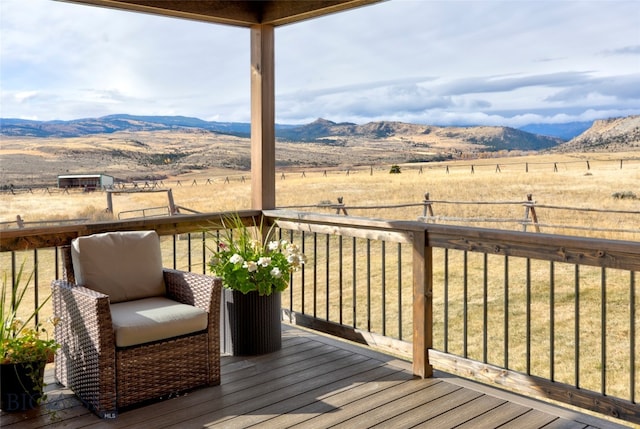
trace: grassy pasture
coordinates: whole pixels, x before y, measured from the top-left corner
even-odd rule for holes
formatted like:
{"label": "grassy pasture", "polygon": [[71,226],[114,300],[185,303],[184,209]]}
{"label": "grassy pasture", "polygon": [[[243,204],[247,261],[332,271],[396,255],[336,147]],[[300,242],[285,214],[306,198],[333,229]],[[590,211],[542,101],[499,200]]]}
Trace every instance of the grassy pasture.
{"label": "grassy pasture", "polygon": [[[527,313],[533,322],[529,338],[531,373],[570,383],[576,382],[574,362],[576,358],[574,328],[579,322],[579,386],[600,391],[602,290],[600,269],[583,268],[579,274],[579,319],[575,318],[574,266],[554,265],[555,291],[549,290],[550,263],[532,261],[530,293],[526,289],[525,260],[513,258],[505,275],[504,258],[490,256],[488,269],[491,274],[487,294],[487,325],[483,320],[482,256],[469,253],[469,288],[465,290],[461,276],[462,252],[450,252],[448,296],[444,298],[444,251],[434,250],[434,332],[435,348],[458,354],[466,353],[462,330],[467,329],[466,355],[481,361],[483,334],[489,335],[488,361],[501,365],[507,358],[511,367],[526,371],[527,336],[525,330]],[[546,155],[402,166],[402,174],[389,174],[389,166],[342,169],[286,170],[276,173],[277,206],[304,206],[336,201],[341,196],[348,207],[419,203],[428,191],[432,200],[475,201],[524,201],[529,193],[538,204],[640,212],[640,200],[612,198],[613,193],[632,192],[640,196],[640,160],[635,153],[605,155]],[[344,238],[342,264],[336,255],[338,237],[320,237],[317,254],[305,269],[305,292],[300,291],[301,277],[297,274],[292,288],[294,309],[303,309],[306,313],[351,325],[383,333],[395,337],[411,340],[411,273],[405,268],[411,259],[410,249],[401,248],[404,269],[398,273],[396,247],[386,245],[387,258],[383,269],[381,244]],[[623,397],[628,397],[629,351],[629,274],[607,269],[605,304],[607,336],[606,393]],[[0,221],[11,221],[19,214],[27,221],[82,218],[105,219],[106,196],[103,192],[65,194],[36,192],[13,195],[0,193]],[[164,180],[164,185],[171,188],[176,204],[202,212],[242,209],[250,207],[250,180],[247,172],[229,176],[215,176],[203,171]],[[611,214],[538,209],[539,222],[583,227],[634,230],[638,232],[592,231],[585,229],[542,228],[543,232],[638,241],[640,237],[640,214]],[[519,206],[433,204],[435,216],[523,218],[524,208]],[[164,192],[114,195],[115,213],[168,205]],[[412,220],[422,215],[422,206],[399,208],[349,209],[349,215]],[[41,297],[47,295],[50,281],[55,276],[52,250],[37,251],[38,283]],[[199,245],[178,241],[176,254],[178,269],[187,267],[186,254],[191,253],[195,261],[201,261]],[[555,318],[554,347],[554,374],[550,373],[550,317]],[[476,223],[459,224],[521,230],[520,224]],[[163,248],[166,265],[172,265],[173,243],[165,240]],[[29,267],[35,263],[33,251],[15,255],[18,262],[27,257]],[[0,259],[3,270],[11,266],[10,254],[1,254]],[[370,276],[367,280],[365,253],[370,245]],[[504,308],[505,284],[509,284],[510,307]],[[445,339],[445,300],[448,304],[448,334]],[[468,313],[467,322],[461,317],[465,295]],[[325,252],[325,240],[329,240],[331,252]],[[333,211],[318,208],[313,210],[328,214]],[[342,289],[336,287],[341,271]],[[527,311],[526,298],[529,293],[531,305]],[[401,277],[402,289],[397,288],[397,278]],[[192,270],[202,272],[196,262]],[[283,304],[289,306],[287,291]],[[354,271],[353,252],[357,255]],[[636,297],[636,314],[640,311]]]}
{"label": "grassy pasture", "polygon": [[[628,154],[592,155],[547,155],[412,165],[402,165],[402,174],[388,174],[389,166],[344,169],[286,170],[276,172],[277,206],[294,206],[315,205],[325,202],[336,203],[339,196],[347,206],[369,206],[420,203],[428,191],[431,200],[464,201],[524,201],[529,193],[538,204],[640,212],[640,199],[615,199],[613,193],[632,192],[639,196],[640,161],[633,152]],[[106,198],[103,193],[48,193],[35,189],[32,193],[0,194],[0,222],[13,221],[18,214],[27,221],[82,218],[105,219]],[[202,212],[250,208],[250,174],[246,172],[230,176],[218,176],[202,171],[164,180],[164,187],[171,188],[177,205]],[[598,212],[579,212],[539,208],[536,212],[541,223],[609,229],[640,229],[640,216],[633,214],[605,214]],[[524,218],[524,208],[520,205],[457,205],[434,203],[433,207],[435,216],[499,218]],[[166,193],[117,194],[113,199],[115,215],[125,211],[167,206]],[[415,219],[422,214],[422,207],[349,210],[349,214],[376,218]],[[543,232],[636,240],[640,234],[552,228],[542,228]],[[519,224],[471,223],[460,224],[521,230]],[[136,214],[122,214],[122,218],[129,217]],[[618,160],[624,158],[623,168]],[[314,209],[326,213],[328,209]]]}

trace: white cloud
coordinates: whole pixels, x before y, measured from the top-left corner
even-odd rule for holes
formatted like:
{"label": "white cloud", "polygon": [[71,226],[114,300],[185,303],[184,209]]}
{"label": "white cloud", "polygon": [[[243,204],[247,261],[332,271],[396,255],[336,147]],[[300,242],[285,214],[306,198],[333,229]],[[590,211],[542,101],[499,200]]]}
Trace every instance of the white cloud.
{"label": "white cloud", "polygon": [[[640,113],[640,16],[636,1],[461,1],[393,0],[276,29],[276,118],[279,123],[303,123],[321,117],[336,121],[365,122],[385,119],[419,123],[521,125],[531,122],[557,122]],[[243,29],[45,0],[3,0],[0,4],[2,116],[47,119],[68,119],[117,113],[197,116],[206,120],[249,121],[249,32]]]}

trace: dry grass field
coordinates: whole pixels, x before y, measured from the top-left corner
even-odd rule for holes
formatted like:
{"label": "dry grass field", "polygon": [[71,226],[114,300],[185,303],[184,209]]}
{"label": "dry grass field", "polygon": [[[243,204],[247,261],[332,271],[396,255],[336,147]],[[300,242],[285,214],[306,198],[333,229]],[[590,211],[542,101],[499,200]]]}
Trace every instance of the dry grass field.
{"label": "dry grass field", "polygon": [[[389,165],[353,167],[277,169],[277,207],[315,206],[335,202],[342,197],[350,215],[392,219],[414,220],[423,215],[422,199],[429,192],[435,216],[478,218],[524,218],[522,203],[530,193],[538,204],[636,213],[584,212],[545,208],[536,209],[540,223],[569,226],[573,228],[541,227],[543,232],[638,241],[640,237],[640,199],[614,198],[615,193],[633,193],[640,198],[640,157],[637,152],[604,154],[555,154],[420,164],[401,164],[401,174],[389,174]],[[305,290],[305,311],[323,317],[326,308],[334,321],[339,317],[338,299],[342,300],[342,309],[356,308],[355,324],[362,327],[368,316],[365,304],[372,294],[376,295],[371,304],[371,329],[381,333],[384,318],[388,335],[409,340],[412,330],[410,323],[411,306],[410,273],[401,272],[403,291],[397,291],[395,261],[392,256],[382,274],[379,243],[375,243],[372,252],[372,292],[363,289],[366,279],[345,277],[343,291],[323,292],[329,275],[324,269],[327,258],[322,244],[314,264],[307,267],[307,283],[314,276],[320,289],[315,291],[310,287]],[[484,332],[490,332],[491,344],[488,358],[490,362],[502,363],[505,346],[509,351],[510,366],[526,371],[525,298],[524,260],[512,259],[508,277],[512,307],[505,309],[503,300],[505,279],[503,258],[489,257],[490,270],[488,327],[482,321],[482,292],[480,279],[467,291],[468,331],[473,341],[467,345],[469,357],[482,360],[481,339]],[[156,184],[171,191],[177,205],[203,213],[250,208],[250,174],[242,171],[211,169],[170,176]],[[0,221],[9,222],[19,215],[28,222],[83,218],[107,220],[105,192],[47,192],[39,190],[32,193],[0,194]],[[607,330],[617,333],[608,339],[607,393],[625,398],[628,393],[629,273],[607,272]],[[582,328],[580,342],[581,387],[599,391],[600,369],[600,269],[585,269],[581,272],[580,321]],[[452,271],[447,298],[443,286],[443,251],[435,251],[434,338],[438,349],[448,348],[452,353],[464,353],[462,308],[465,294],[459,274]],[[557,264],[554,268],[557,277],[553,311],[556,318],[554,379],[574,383],[574,267]],[[549,377],[550,264],[534,262],[531,267],[532,360],[530,373]],[[140,193],[114,195],[114,216],[124,218],[141,214],[140,210],[167,206],[166,193]],[[44,297],[52,277],[52,251],[44,250],[38,253],[38,287]],[[464,225],[523,230],[517,222],[452,222]],[[440,201],[508,201],[519,203],[510,205],[448,204]],[[471,276],[482,277],[480,255],[471,255]],[[344,273],[351,273],[351,245],[345,242]],[[383,311],[380,286],[383,276],[393,280],[385,291],[386,307]],[[444,333],[444,303],[449,302],[448,337]],[[460,267],[462,254],[451,252],[450,266]],[[302,209],[334,214],[336,208],[306,207]],[[298,287],[293,297],[295,305],[301,305],[302,293]],[[354,323],[350,309],[343,314],[344,324]],[[354,250],[361,256],[366,243],[357,241]],[[163,251],[167,259],[172,257],[171,243],[167,242]],[[9,255],[2,254],[2,269],[10,267]],[[416,203],[408,207],[357,208],[367,206],[391,206]],[[330,272],[335,276],[337,260],[332,255]],[[402,261],[410,261],[409,249],[403,249]],[[398,323],[400,306],[406,320]],[[509,331],[508,345],[504,340],[505,328]],[[509,314],[507,328],[504,323],[505,311]],[[32,265],[35,257],[30,253],[27,258]],[[625,316],[617,322],[616,315]]]}
{"label": "dry grass field", "polygon": [[[480,202],[523,202],[530,193],[537,204],[588,209],[640,212],[640,157],[633,153],[575,155],[549,155],[401,165],[401,174],[389,174],[389,165],[336,168],[301,168],[279,169],[276,178],[277,207],[308,206],[335,203],[340,196],[347,207],[388,206],[423,202],[425,192],[430,194],[434,216],[481,219],[523,219],[525,212],[522,204],[499,205],[457,204],[441,203],[437,201]],[[200,212],[235,210],[250,207],[250,173],[215,169],[192,172],[155,182],[161,189],[171,189],[176,205]],[[100,220],[110,218],[104,211],[108,205],[103,192],[86,193],[72,191],[65,193],[35,189],[32,193],[0,194],[0,222],[12,222],[18,214],[27,222],[62,219],[90,218]],[[574,228],[542,227],[541,232],[638,240],[640,227],[640,214],[594,212],[539,208],[535,211],[541,224],[562,225]],[[113,199],[114,217],[124,218],[142,215],[141,209],[148,209],[148,215],[166,213],[167,201],[166,192],[148,193],[116,194]],[[423,206],[368,209],[349,208],[348,214],[369,217],[414,220],[423,215]],[[497,228],[521,230],[522,226],[515,222],[498,223],[481,221],[474,222],[450,221],[445,222]],[[623,193],[637,195],[639,199],[613,197]],[[303,208],[324,213],[336,211],[325,208]]]}

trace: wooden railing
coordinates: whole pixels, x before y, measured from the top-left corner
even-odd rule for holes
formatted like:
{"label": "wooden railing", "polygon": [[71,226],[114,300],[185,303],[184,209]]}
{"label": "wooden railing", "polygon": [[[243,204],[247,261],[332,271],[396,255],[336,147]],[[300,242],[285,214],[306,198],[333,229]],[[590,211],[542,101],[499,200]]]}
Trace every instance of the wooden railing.
{"label": "wooden railing", "polygon": [[[308,259],[304,269],[292,275],[290,288],[283,294],[284,320],[384,349],[412,360],[415,374],[428,377],[434,368],[510,388],[527,395],[560,401],[632,422],[640,423],[638,372],[636,314],[638,308],[636,274],[640,269],[640,243],[451,226],[272,210],[240,212],[247,222],[262,215],[279,226],[278,233],[284,238],[299,243]],[[11,274],[20,261],[26,259],[36,268],[35,300],[46,295],[50,280],[59,275],[55,246],[64,245],[76,236],[115,230],[155,229],[163,238],[163,255],[167,266],[207,273],[206,263],[217,238],[215,231],[221,227],[219,213],[53,227],[31,228],[3,232],[0,236],[0,262]]]}

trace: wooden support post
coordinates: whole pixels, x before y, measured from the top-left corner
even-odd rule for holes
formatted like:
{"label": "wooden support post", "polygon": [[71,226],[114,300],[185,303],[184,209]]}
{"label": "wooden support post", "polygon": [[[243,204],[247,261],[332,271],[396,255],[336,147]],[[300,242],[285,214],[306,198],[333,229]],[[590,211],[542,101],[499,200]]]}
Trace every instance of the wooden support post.
{"label": "wooden support post", "polygon": [[251,179],[252,209],[275,209],[275,84],[274,25],[258,24],[251,27],[251,169],[252,175]]}
{"label": "wooden support post", "polygon": [[471,174],[474,174],[474,166],[472,163],[471,168]]}
{"label": "wooden support post", "polygon": [[590,164],[588,160],[586,161],[587,169],[588,170],[590,170]]}
{"label": "wooden support post", "polygon": [[432,248],[427,246],[427,230],[421,233],[416,231],[414,236],[413,247],[413,366],[413,374],[424,378],[433,377],[433,368],[429,363],[428,350],[433,347],[433,309],[432,305],[433,295],[432,289],[433,285],[432,266]]}
{"label": "wooden support post", "polygon": [[527,173],[529,172],[528,163],[529,162],[525,163],[525,172]]}

